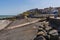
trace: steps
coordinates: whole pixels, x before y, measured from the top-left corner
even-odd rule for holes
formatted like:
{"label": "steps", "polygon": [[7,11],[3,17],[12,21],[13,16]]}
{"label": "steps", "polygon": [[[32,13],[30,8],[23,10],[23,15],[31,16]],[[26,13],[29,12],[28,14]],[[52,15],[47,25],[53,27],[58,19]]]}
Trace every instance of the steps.
{"label": "steps", "polygon": [[6,20],[0,20],[0,30],[1,30],[8,26],[8,24],[9,26],[11,22],[12,24],[12,21]]}

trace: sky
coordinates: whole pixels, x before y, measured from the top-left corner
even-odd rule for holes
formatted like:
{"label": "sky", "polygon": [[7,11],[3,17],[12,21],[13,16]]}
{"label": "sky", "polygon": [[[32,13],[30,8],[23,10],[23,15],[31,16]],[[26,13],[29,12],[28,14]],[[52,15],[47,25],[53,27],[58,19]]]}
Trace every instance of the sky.
{"label": "sky", "polygon": [[43,9],[41,8],[54,7],[60,7],[60,0],[0,0],[0,15],[17,15],[28,10],[36,8]]}

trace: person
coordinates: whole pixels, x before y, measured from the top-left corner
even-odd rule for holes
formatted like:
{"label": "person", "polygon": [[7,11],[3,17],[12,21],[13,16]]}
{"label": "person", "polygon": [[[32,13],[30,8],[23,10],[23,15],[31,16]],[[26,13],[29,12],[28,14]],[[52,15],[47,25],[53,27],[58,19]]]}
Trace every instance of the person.
{"label": "person", "polygon": [[57,18],[58,14],[58,10],[55,8],[54,7],[51,11],[53,15],[54,13],[54,18]]}

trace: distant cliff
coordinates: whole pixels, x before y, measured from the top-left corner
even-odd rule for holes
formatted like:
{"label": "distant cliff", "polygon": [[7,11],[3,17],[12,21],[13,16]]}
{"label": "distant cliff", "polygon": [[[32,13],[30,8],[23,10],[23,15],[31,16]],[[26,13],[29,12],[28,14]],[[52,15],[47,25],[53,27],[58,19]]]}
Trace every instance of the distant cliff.
{"label": "distant cliff", "polygon": [[48,7],[50,8],[38,9],[38,8],[27,10],[27,11],[17,15],[18,16],[8,17],[2,19],[21,19],[26,17],[27,16],[28,18],[29,15],[33,15],[31,16],[38,14],[38,15],[43,14],[49,14],[52,8],[53,10],[53,8],[57,9],[59,14],[60,14],[60,7]]}

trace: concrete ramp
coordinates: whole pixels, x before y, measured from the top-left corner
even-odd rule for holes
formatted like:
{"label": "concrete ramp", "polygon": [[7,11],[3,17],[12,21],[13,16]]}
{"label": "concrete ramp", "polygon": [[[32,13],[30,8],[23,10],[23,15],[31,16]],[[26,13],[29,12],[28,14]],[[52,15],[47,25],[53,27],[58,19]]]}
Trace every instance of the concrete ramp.
{"label": "concrete ramp", "polygon": [[36,24],[29,24],[31,25],[27,25],[23,27],[19,28],[17,28],[9,30],[8,29],[6,30],[1,31],[0,34],[0,40],[32,40],[36,37],[38,29],[37,28],[35,25]]}

